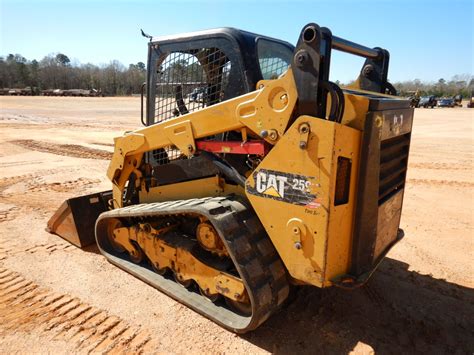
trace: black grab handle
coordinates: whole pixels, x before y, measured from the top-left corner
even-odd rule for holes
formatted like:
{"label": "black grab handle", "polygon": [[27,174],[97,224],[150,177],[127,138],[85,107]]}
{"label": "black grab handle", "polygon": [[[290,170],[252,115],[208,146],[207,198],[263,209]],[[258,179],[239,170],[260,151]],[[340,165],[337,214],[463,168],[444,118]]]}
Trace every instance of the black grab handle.
{"label": "black grab handle", "polygon": [[359,56],[370,59],[376,60],[380,58],[383,53],[377,49],[370,48],[356,43],[336,36],[332,36],[332,48],[343,52]]}
{"label": "black grab handle", "polygon": [[145,121],[144,120],[144,106],[143,102],[144,96],[144,91],[146,86],[146,82],[143,82],[141,86],[141,123],[145,126],[147,125]]}

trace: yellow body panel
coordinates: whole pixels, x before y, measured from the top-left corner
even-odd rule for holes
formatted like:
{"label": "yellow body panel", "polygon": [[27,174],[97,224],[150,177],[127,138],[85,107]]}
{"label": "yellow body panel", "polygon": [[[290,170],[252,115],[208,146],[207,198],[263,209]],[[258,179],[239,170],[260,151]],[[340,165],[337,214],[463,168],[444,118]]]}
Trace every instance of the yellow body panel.
{"label": "yellow body panel", "polygon": [[345,107],[343,116],[341,124],[363,131],[364,127],[365,119],[368,111],[369,101],[366,97],[347,93],[344,94],[345,100]]}
{"label": "yellow body panel", "polygon": [[213,176],[206,178],[161,186],[159,186],[150,188],[148,192],[143,188],[139,193],[139,197],[140,203],[144,203],[159,202],[173,200],[180,200],[194,198],[199,198],[211,196],[221,196],[228,195],[233,193],[239,195],[245,195],[244,191],[241,187],[234,185],[226,184],[223,179],[217,176]]}
{"label": "yellow body panel", "polygon": [[[332,122],[308,116],[300,116],[248,179],[246,191],[248,197],[288,270],[292,277],[301,282],[322,287],[329,284],[329,279],[337,274],[347,271],[349,256],[355,197],[355,177],[357,173],[357,157],[359,153],[360,131]],[[333,200],[338,155],[352,159],[351,184],[349,203],[334,208]],[[303,123],[310,126],[306,149],[299,148],[303,136],[299,128]],[[333,216],[329,219],[329,211],[334,212]]]}
{"label": "yellow body panel", "polygon": [[[334,173],[330,188],[330,214],[326,250],[325,277],[325,285],[330,285],[330,281],[336,277],[344,274],[348,272],[351,255],[352,233],[355,208],[357,181],[359,162],[359,155],[361,136],[361,132],[354,130],[349,130],[346,126],[335,124],[335,136],[334,147],[337,148],[333,151],[332,170]],[[338,156],[350,158],[351,164],[351,168],[348,203],[336,206],[334,200],[337,163]]]}

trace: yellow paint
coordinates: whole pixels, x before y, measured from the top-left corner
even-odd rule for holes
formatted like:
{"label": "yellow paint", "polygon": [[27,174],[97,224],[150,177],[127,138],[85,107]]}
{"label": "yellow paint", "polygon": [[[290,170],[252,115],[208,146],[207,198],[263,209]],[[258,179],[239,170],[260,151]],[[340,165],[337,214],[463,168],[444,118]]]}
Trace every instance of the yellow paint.
{"label": "yellow paint", "polygon": [[[197,258],[191,252],[191,247],[175,247],[159,237],[163,232],[167,232],[173,227],[169,227],[165,230],[158,230],[147,224],[140,224],[136,226],[116,228],[113,232],[115,237],[115,242],[133,256],[136,257],[137,253],[144,253],[157,270],[171,269],[179,280],[185,282],[193,279],[199,286],[203,290],[210,295],[214,295],[221,294],[226,297],[239,302],[248,302],[248,295],[241,279],[225,272],[220,271],[207,265]],[[139,252],[130,241],[137,243],[140,248]]]}
{"label": "yellow paint", "polygon": [[[316,195],[321,207],[313,208],[276,200],[268,197],[249,194],[248,187],[255,187],[256,182],[252,174],[247,180],[247,196],[281,257],[291,276],[298,281],[318,286],[326,285],[334,273],[346,271],[349,260],[349,252],[352,235],[351,230],[355,196],[355,181],[351,181],[351,196],[348,204],[334,208],[333,201],[337,162],[337,156],[357,157],[359,148],[360,132],[346,126],[308,116],[300,116],[264,159],[256,170],[264,169],[305,176],[311,183],[309,192]],[[310,126],[307,149],[301,149],[299,145],[302,137],[299,128],[304,122]],[[301,239],[301,250],[294,243]],[[353,169],[357,168],[357,162],[354,162]],[[335,217],[329,214],[335,211]],[[328,268],[328,261],[332,263]],[[352,175],[356,176],[355,170]]]}
{"label": "yellow paint", "polygon": [[[354,130],[342,125],[335,125],[335,139],[331,170],[335,172],[329,188],[330,204],[326,261],[325,270],[325,282],[328,286],[331,280],[348,272],[351,255],[351,250],[353,223],[354,218],[359,160],[359,155],[361,136],[361,132]],[[334,201],[336,182],[335,178],[337,166],[337,161],[339,156],[351,159],[351,174],[349,198],[349,203],[335,206]]]}
{"label": "yellow paint", "polygon": [[216,176],[211,177],[178,183],[177,183],[154,187],[150,188],[148,192],[144,190],[139,192],[139,199],[140,203],[160,202],[174,200],[181,200],[193,198],[199,198],[211,196],[224,196],[233,193],[240,195],[244,195],[244,190],[239,186],[226,184],[223,179]]}

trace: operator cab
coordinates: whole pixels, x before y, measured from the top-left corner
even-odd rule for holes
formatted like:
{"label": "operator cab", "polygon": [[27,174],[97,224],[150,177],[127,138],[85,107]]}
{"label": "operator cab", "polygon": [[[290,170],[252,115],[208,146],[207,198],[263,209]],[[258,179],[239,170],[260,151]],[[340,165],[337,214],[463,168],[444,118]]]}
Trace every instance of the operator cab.
{"label": "operator cab", "polygon": [[163,121],[254,91],[259,80],[266,79],[275,79],[285,72],[291,63],[294,50],[294,46],[287,42],[232,28],[220,28],[178,35],[152,38],[149,44],[148,68],[156,68],[156,70],[150,70],[147,79],[147,111],[146,124],[150,125]]}

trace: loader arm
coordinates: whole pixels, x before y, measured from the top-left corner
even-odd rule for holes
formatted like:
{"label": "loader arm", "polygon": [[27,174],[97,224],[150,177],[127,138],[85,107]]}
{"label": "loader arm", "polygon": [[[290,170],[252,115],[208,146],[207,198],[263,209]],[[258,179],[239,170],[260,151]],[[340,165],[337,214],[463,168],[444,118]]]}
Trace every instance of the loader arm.
{"label": "loader arm", "polygon": [[145,152],[173,145],[188,157],[194,155],[196,148],[195,140],[221,133],[235,130],[248,129],[255,134],[261,135],[262,130],[272,134],[263,134],[265,140],[272,145],[276,143],[286,130],[297,100],[297,92],[291,68],[277,80],[263,80],[258,83],[258,90],[186,115],[131,132],[125,134],[121,137],[115,138],[115,146],[113,156],[109,166],[107,175],[113,183],[113,191],[114,207],[123,207],[123,202],[122,198],[126,183],[133,172],[137,172]]}

